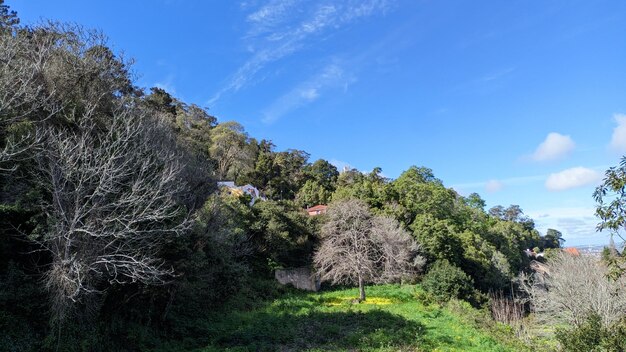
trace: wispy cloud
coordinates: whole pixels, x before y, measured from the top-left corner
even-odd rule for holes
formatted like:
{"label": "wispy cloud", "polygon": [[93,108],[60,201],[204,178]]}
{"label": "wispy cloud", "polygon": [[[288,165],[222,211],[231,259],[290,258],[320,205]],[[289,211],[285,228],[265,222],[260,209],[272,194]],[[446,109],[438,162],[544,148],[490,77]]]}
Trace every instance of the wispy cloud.
{"label": "wispy cloud", "polygon": [[171,74],[159,81],[152,84],[153,87],[161,88],[172,95],[176,95],[177,94],[176,89],[174,85],[175,75]]}
{"label": "wispy cloud", "polygon": [[480,78],[479,81],[484,82],[494,81],[502,78],[506,76],[515,71],[515,67],[510,67],[508,68],[502,69],[491,72]]}
{"label": "wispy cloud", "polygon": [[247,15],[247,21],[250,27],[244,39],[253,43],[248,46],[252,56],[242,64],[216,93],[209,99],[208,104],[213,105],[225,94],[229,92],[235,92],[250,83],[259,72],[267,65],[282,59],[304,48],[315,38],[365,17],[384,12],[389,8],[389,0],[353,0],[337,3],[330,1],[312,2],[306,2],[299,0],[271,0]]}
{"label": "wispy cloud", "polygon": [[299,84],[294,88],[274,101],[263,113],[263,117],[262,121],[266,123],[271,123],[276,121],[285,115],[305,105],[313,102],[318,99],[325,90],[335,88],[342,88],[345,90],[349,84],[353,83],[355,79],[352,75],[348,74],[337,64],[330,64],[306,81]]}
{"label": "wispy cloud", "polygon": [[515,71],[517,67],[506,67],[504,68],[498,68],[488,72],[480,76],[474,77],[466,81],[461,82],[455,86],[451,87],[450,92],[478,94],[482,95],[486,94],[490,94],[502,88],[510,78]]}
{"label": "wispy cloud", "polygon": [[485,190],[490,193],[494,193],[500,191],[504,186],[505,185],[501,182],[497,180],[490,180],[486,182],[485,186]]}
{"label": "wispy cloud", "polygon": [[252,24],[249,34],[251,37],[272,30],[274,27],[279,26],[287,19],[295,6],[302,2],[301,0],[271,0],[247,16],[247,21]]}
{"label": "wispy cloud", "polygon": [[599,220],[594,216],[595,208],[582,206],[580,207],[557,207],[525,212],[527,215],[534,219],[538,230],[544,234],[548,228],[556,229],[562,232],[566,241],[566,245],[597,244],[608,243],[608,234],[604,233],[597,233],[596,228]]}

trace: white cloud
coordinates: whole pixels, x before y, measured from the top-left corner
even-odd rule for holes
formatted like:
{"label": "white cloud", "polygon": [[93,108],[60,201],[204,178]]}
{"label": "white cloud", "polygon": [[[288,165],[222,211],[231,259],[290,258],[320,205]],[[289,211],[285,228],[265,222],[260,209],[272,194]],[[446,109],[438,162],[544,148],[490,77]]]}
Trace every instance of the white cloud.
{"label": "white cloud", "polygon": [[570,153],[574,148],[576,143],[570,138],[572,137],[553,132],[548,134],[546,138],[537,148],[532,157],[533,160],[538,161],[546,161],[558,159]]}
{"label": "white cloud", "polygon": [[[256,11],[247,16],[247,21],[253,23],[257,26],[262,26],[262,28],[269,28],[274,25],[280,24],[289,14],[290,10],[299,3],[299,1],[291,0],[272,0]],[[257,27],[257,30],[262,29]]]}
{"label": "white cloud", "polygon": [[626,114],[615,114],[614,119],[617,124],[613,131],[610,147],[615,151],[621,153],[626,152]]}
{"label": "white cloud", "polygon": [[319,96],[318,89],[316,88],[309,88],[311,89],[307,89],[301,92],[300,96],[306,100],[311,101],[312,101],[316,100]]}
{"label": "white cloud", "polygon": [[596,183],[601,179],[600,173],[592,169],[581,167],[576,167],[567,169],[557,173],[550,174],[545,182],[545,187],[550,191],[561,191],[584,186]]}
{"label": "white cloud", "polygon": [[250,41],[249,50],[253,55],[242,64],[226,82],[224,86],[219,90],[208,100],[208,104],[212,105],[216,102],[227,92],[235,92],[250,83],[260,70],[269,64],[284,58],[306,47],[309,42],[315,38],[353,22],[361,18],[365,18],[378,13],[384,13],[388,7],[388,0],[371,0],[351,1],[336,3],[329,1],[305,3],[299,0],[271,0],[247,16],[247,21],[251,26],[245,39]]}
{"label": "white cloud", "polygon": [[281,96],[264,109],[262,122],[267,123],[272,123],[297,109],[318,99],[323,91],[334,88],[340,88],[344,89],[356,79],[350,75],[345,73],[343,69],[337,64],[330,64],[325,67],[319,72],[315,74],[308,80],[299,84],[288,92]]}
{"label": "white cloud", "polygon": [[490,180],[486,182],[485,186],[485,190],[490,193],[494,193],[500,191],[504,186],[505,185],[501,182],[497,180]]}

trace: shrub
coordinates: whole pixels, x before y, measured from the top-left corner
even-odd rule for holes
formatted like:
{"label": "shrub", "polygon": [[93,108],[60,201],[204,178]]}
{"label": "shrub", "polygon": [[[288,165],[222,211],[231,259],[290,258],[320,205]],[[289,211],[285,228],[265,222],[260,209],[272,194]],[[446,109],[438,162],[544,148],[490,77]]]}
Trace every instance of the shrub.
{"label": "shrub", "polygon": [[608,351],[626,351],[626,318],[623,318],[622,320],[614,324],[608,329],[607,333],[604,338],[603,343],[603,347]]}
{"label": "shrub", "polygon": [[598,351],[617,352],[626,350],[626,320],[622,320],[608,326],[603,324],[602,318],[599,314],[593,313],[588,315],[580,325],[570,329],[561,329],[557,330],[556,336],[561,345],[563,351]]}
{"label": "shrub", "polygon": [[430,270],[424,277],[422,284],[423,288],[432,295],[440,302],[445,302],[453,298],[467,300],[471,300],[473,296],[473,279],[470,277],[459,268],[451,264],[446,259],[436,261],[432,266]]}

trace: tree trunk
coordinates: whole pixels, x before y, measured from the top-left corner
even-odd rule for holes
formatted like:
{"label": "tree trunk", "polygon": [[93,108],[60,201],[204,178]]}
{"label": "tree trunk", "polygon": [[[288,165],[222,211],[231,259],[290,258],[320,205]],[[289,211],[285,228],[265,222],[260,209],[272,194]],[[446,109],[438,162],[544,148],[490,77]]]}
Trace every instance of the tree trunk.
{"label": "tree trunk", "polygon": [[358,279],[359,283],[359,290],[360,294],[359,301],[365,301],[366,299],[365,291],[362,277],[360,274]]}

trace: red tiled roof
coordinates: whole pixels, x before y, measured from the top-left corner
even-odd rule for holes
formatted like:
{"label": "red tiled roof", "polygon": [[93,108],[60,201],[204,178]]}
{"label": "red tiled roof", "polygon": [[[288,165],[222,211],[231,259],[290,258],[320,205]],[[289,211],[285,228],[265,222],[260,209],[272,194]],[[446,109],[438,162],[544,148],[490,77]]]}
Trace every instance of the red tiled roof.
{"label": "red tiled roof", "polygon": [[324,211],[328,208],[327,207],[326,205],[317,205],[307,209],[308,212],[323,211]]}
{"label": "red tiled roof", "polygon": [[574,256],[580,256],[580,252],[576,248],[572,247],[567,247],[569,248],[564,248],[563,251]]}

